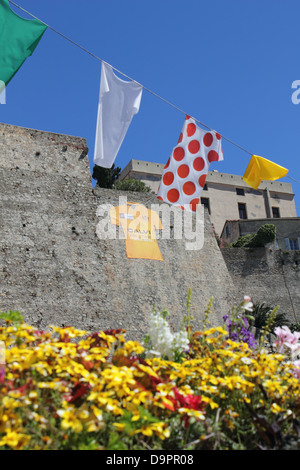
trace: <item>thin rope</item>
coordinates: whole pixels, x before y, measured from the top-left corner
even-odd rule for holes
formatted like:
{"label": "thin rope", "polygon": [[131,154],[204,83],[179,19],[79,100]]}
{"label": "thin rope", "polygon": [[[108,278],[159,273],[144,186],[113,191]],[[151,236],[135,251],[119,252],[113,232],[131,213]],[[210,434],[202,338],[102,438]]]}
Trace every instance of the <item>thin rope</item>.
{"label": "thin rope", "polygon": [[287,179],[288,178],[299,184],[300,184],[300,182],[290,176],[287,175]]}
{"label": "thin rope", "polygon": [[[138,82],[134,79],[124,73],[113,66],[109,63],[100,58],[85,48],[46,23],[35,16],[11,0],[7,0],[12,4],[19,9],[33,18],[41,22],[42,23],[54,32],[59,35],[97,60],[105,64],[110,67],[114,70],[121,75],[125,77],[129,80],[135,83],[146,91],[186,116],[190,115],[186,112],[172,103]],[[254,152],[251,152],[237,144],[223,135],[219,133],[222,138],[241,150],[248,154],[252,156]],[[206,128],[215,133],[217,132],[213,129],[192,116],[191,116],[196,122]],[[286,176],[298,184],[300,184],[300,182],[290,176]]]}
{"label": "thin rope", "polygon": [[[117,72],[131,81],[135,83],[146,91],[186,116],[191,114],[186,112],[172,103],[138,82],[119,70],[115,67],[110,64],[97,56],[82,46],[63,34],[58,31],[54,28],[38,18],[11,0],[7,0],[12,4],[36,20],[40,21],[42,23],[54,32],[62,37],[94,58],[110,67]],[[219,133],[222,138],[243,151],[252,156],[254,154],[227,138],[223,135]],[[217,132],[213,129],[192,116],[190,117],[193,119],[199,124],[215,133]]]}

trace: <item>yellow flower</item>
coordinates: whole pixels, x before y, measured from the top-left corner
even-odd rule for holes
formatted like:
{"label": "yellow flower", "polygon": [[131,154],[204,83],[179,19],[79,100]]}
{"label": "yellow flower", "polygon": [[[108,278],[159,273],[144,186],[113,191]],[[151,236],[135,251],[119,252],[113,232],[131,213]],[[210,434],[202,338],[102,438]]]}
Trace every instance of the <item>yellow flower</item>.
{"label": "yellow flower", "polygon": [[135,341],[128,341],[124,343],[123,348],[121,348],[116,351],[116,355],[123,355],[128,356],[134,353],[136,354],[140,354],[144,352],[145,348],[142,346],[141,346],[139,342]]}
{"label": "yellow flower", "polygon": [[23,406],[21,402],[21,401],[15,399],[15,398],[19,398],[20,394],[18,394],[18,397],[13,397],[9,396],[3,397],[2,401],[2,405],[7,409],[11,409],[16,408]]}
{"label": "yellow flower", "polygon": [[228,333],[224,328],[220,327],[215,327],[208,329],[201,333],[205,336],[208,336],[213,334],[217,332],[221,334],[222,335],[227,335]]}
{"label": "yellow flower", "polygon": [[271,407],[271,411],[275,414],[277,414],[284,411],[285,410],[278,405],[279,404],[273,403],[272,403]]}
{"label": "yellow flower", "polygon": [[55,332],[59,333],[62,337],[67,336],[71,337],[69,338],[80,337],[85,335],[89,332],[82,330],[80,330],[70,326],[71,327],[57,327],[53,325],[50,325],[50,328]]}
{"label": "yellow flower", "polygon": [[125,424],[123,423],[113,423],[114,426],[117,430],[122,431],[125,429]]}
{"label": "yellow flower", "polygon": [[149,366],[145,366],[144,364],[139,364],[139,366],[138,366],[140,370],[141,370],[147,374],[153,377],[158,378],[159,378],[155,371]]}
{"label": "yellow flower", "polygon": [[83,426],[81,422],[77,417],[75,411],[73,407],[68,408],[70,409],[62,410],[64,409],[57,410],[57,414],[62,418],[61,425],[62,429],[71,429],[76,433],[82,432]]}
{"label": "yellow flower", "polygon": [[4,446],[6,445],[16,450],[21,450],[27,445],[31,438],[31,437],[25,434],[21,433],[19,433],[10,429],[8,429],[6,433],[6,435],[1,438],[0,439],[0,446]]}
{"label": "yellow flower", "polygon": [[201,397],[202,401],[208,404],[209,404],[211,409],[217,408],[220,406],[216,403],[210,398],[206,396],[202,395]]}
{"label": "yellow flower", "polygon": [[38,388],[44,389],[48,389],[57,390],[63,392],[64,392],[68,391],[68,387],[63,384],[63,382],[57,379],[52,380],[54,381],[48,382],[38,382]]}
{"label": "yellow flower", "polygon": [[102,421],[103,417],[103,415],[102,411],[98,408],[92,404],[91,409],[98,421]]}
{"label": "yellow flower", "polygon": [[170,430],[168,429],[166,424],[161,422],[157,422],[159,423],[153,423],[145,425],[140,428],[133,431],[132,430],[132,434],[136,434],[141,433],[146,436],[152,436],[154,432],[160,438],[164,440],[164,439],[169,437],[170,435]]}

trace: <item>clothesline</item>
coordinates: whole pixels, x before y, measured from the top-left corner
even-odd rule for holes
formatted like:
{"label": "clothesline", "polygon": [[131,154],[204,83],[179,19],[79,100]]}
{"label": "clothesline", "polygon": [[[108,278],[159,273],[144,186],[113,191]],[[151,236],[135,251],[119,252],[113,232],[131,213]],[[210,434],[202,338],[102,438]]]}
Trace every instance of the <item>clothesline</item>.
{"label": "clothesline", "polygon": [[[54,32],[62,37],[83,51],[102,63],[103,63],[110,67],[115,71],[123,76],[129,80],[137,84],[143,89],[157,98],[175,109],[186,116],[188,115],[197,122],[197,123],[215,133],[216,131],[188,113],[148,88],[138,82],[99,57],[71,39],[60,32],[51,26],[35,16],[11,0],[7,0],[16,7],[36,20],[40,21],[42,23]],[[241,150],[248,154],[252,156],[254,153],[249,151],[218,132],[218,133],[222,138]],[[300,182],[289,176],[286,176],[299,184]]]}

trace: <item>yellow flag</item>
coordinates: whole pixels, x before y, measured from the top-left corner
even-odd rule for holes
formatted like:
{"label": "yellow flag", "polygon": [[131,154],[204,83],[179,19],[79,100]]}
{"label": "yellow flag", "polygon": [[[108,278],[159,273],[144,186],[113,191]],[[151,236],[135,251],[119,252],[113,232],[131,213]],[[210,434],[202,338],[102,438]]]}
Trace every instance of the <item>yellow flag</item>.
{"label": "yellow flag", "polygon": [[262,180],[276,180],[283,177],[288,173],[288,169],[287,169],[264,158],[256,155],[253,155],[251,158],[243,177],[243,180],[250,186],[255,189],[257,189]]}

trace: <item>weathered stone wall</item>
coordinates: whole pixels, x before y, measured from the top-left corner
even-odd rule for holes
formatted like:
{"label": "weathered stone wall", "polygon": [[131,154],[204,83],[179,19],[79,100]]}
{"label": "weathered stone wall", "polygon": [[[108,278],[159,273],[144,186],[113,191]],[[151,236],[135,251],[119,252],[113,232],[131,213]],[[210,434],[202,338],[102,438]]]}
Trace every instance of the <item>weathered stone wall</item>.
{"label": "weathered stone wall", "polygon": [[234,303],[239,303],[245,294],[252,296],[253,300],[279,306],[282,313],[287,313],[292,322],[300,321],[300,252],[284,252],[267,249],[219,249],[214,236],[209,217],[205,212],[204,247],[197,251],[188,251],[185,246],[186,240],[159,239],[158,242],[164,261],[158,261],[126,258],[125,239],[99,239],[95,231],[98,223],[97,208],[102,204],[117,206],[121,196],[132,202],[139,202],[150,208],[151,204],[161,204],[153,194],[124,192],[92,188],[85,139],[0,124],[0,311],[19,310],[30,324],[43,328],[50,324],[71,325],[91,331],[110,328],[125,328],[129,338],[140,339],[147,331],[149,313],[155,304],[157,308],[168,308],[171,314],[171,325],[178,329],[184,315],[188,289],[192,288],[192,312],[196,329],[201,323],[207,303],[212,296],[215,300],[211,320],[213,324],[222,324],[222,315],[228,312]]}
{"label": "weathered stone wall", "polygon": [[266,248],[247,249],[243,248],[226,248],[222,249],[223,256],[234,283],[241,293],[251,296],[255,302],[262,303],[275,307],[277,304],[279,307],[279,313],[285,313],[290,321],[294,323],[300,322],[300,251],[285,251],[277,250]]}
{"label": "weathered stone wall", "polygon": [[148,331],[147,317],[154,304],[159,308],[168,308],[171,314],[171,323],[177,330],[185,313],[185,305],[188,288],[192,289],[192,313],[195,319],[195,327],[199,326],[204,315],[204,310],[211,296],[215,298],[213,313],[211,320],[213,324],[222,324],[222,315],[232,307],[232,297],[238,296],[213,233],[208,214],[205,215],[205,245],[200,251],[186,251],[184,240],[158,240],[164,261],[127,259],[124,240],[100,240],[95,232],[99,218],[96,214],[98,206],[104,204],[118,205],[120,196],[127,197],[128,201],[143,203],[146,207],[160,203],[153,194],[134,193],[92,188],[85,139],[0,124],[0,311],[19,310],[29,323],[43,328],[50,324],[71,325],[91,331],[109,328],[125,328],[130,338],[139,339]]}

